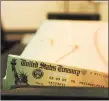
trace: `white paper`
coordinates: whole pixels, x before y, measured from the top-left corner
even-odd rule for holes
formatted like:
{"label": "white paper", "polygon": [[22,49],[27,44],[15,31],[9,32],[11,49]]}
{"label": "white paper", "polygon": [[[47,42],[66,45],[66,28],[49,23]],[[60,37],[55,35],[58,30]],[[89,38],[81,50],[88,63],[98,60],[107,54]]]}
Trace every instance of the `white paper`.
{"label": "white paper", "polygon": [[[43,23],[38,31],[34,37],[27,46],[21,55],[23,57],[29,58],[30,59],[37,60],[54,63],[61,64],[69,66],[76,66],[79,68],[83,68],[93,70],[95,70],[108,73],[108,23],[104,22],[88,21],[59,21],[55,20],[51,21],[48,20]],[[98,47],[99,47],[99,50],[106,61],[104,62],[101,56],[99,55],[94,43],[94,41],[95,39]],[[59,58],[63,56],[69,52],[73,50],[75,51],[61,59],[60,61],[56,62]],[[97,32],[97,39],[95,38],[96,30]],[[74,49],[75,47],[76,46],[79,48],[75,49]],[[53,39],[53,43],[52,41]]]}

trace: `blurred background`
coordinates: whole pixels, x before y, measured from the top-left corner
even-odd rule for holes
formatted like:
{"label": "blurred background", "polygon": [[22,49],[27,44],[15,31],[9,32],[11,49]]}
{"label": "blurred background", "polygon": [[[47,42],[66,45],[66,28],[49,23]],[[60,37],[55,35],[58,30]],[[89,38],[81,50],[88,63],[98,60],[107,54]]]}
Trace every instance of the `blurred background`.
{"label": "blurred background", "polygon": [[[50,20],[56,19],[54,20],[77,20],[100,21],[104,21],[108,22],[108,1],[91,0],[83,1],[72,1],[69,0],[65,1],[1,1],[1,30],[2,28],[1,37],[2,43],[1,47],[2,57],[2,65],[6,67],[6,63],[3,62],[7,59],[7,55],[10,53],[20,55],[26,45],[43,22],[43,21],[47,19]],[[4,71],[5,73],[5,70]]]}
{"label": "blurred background", "polygon": [[[7,40],[18,40],[22,38],[24,33],[34,33],[39,27],[42,22],[46,19],[52,18],[52,19],[56,18],[65,19],[65,17],[69,20],[82,20],[81,16],[84,14],[90,14],[85,16],[84,16],[83,20],[87,19],[90,20],[95,20],[108,21],[108,4],[106,0],[105,1],[101,0],[103,1],[95,0],[97,1],[92,0],[86,1],[75,1],[71,0],[73,1],[1,1],[1,17],[3,29],[5,30],[7,34],[6,35]],[[62,14],[64,14],[69,14],[66,16]],[[89,15],[91,17],[88,19]],[[54,13],[58,13],[57,15]],[[76,13],[76,17],[74,17],[75,15]],[[79,19],[74,19],[77,18]]]}

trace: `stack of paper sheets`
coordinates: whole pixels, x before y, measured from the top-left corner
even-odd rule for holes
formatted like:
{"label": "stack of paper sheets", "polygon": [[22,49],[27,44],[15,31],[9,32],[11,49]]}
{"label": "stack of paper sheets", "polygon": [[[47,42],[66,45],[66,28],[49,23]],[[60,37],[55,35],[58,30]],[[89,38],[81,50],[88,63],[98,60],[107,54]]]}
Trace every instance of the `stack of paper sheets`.
{"label": "stack of paper sheets", "polygon": [[8,58],[8,65],[7,74],[4,81],[5,88],[9,88],[13,86],[11,85],[21,86],[22,84],[26,86],[34,86],[38,85],[49,86],[72,86],[93,87],[108,87],[108,34],[108,25],[106,22],[102,22],[74,21],[60,21],[54,20],[48,21],[47,19],[41,26],[38,31],[34,36],[32,40],[29,43],[20,56],[9,55]]}

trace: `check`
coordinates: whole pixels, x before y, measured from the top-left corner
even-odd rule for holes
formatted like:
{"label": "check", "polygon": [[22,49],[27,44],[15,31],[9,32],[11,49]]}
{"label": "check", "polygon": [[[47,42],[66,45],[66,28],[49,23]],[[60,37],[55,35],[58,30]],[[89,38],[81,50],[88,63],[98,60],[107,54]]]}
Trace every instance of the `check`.
{"label": "check", "polygon": [[24,86],[59,86],[67,86],[72,87],[70,86],[81,87],[108,87],[108,79],[109,77],[107,73],[100,72],[91,70],[84,69],[73,66],[66,66],[61,64],[57,64],[40,61],[33,60],[25,58],[23,58],[20,56],[13,55],[9,55],[8,57],[7,68],[6,76],[3,81],[4,81],[3,87],[5,88],[3,89],[10,89],[15,86],[19,86],[19,87],[23,85]]}

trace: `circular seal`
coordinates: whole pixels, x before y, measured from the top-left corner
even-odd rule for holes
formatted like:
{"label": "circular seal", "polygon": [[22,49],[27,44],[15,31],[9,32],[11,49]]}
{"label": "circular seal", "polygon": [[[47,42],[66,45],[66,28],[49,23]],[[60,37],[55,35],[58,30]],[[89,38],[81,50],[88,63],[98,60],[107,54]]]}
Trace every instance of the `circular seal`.
{"label": "circular seal", "polygon": [[44,74],[42,70],[40,69],[36,69],[34,70],[33,70],[32,74],[34,78],[38,79],[42,78]]}

